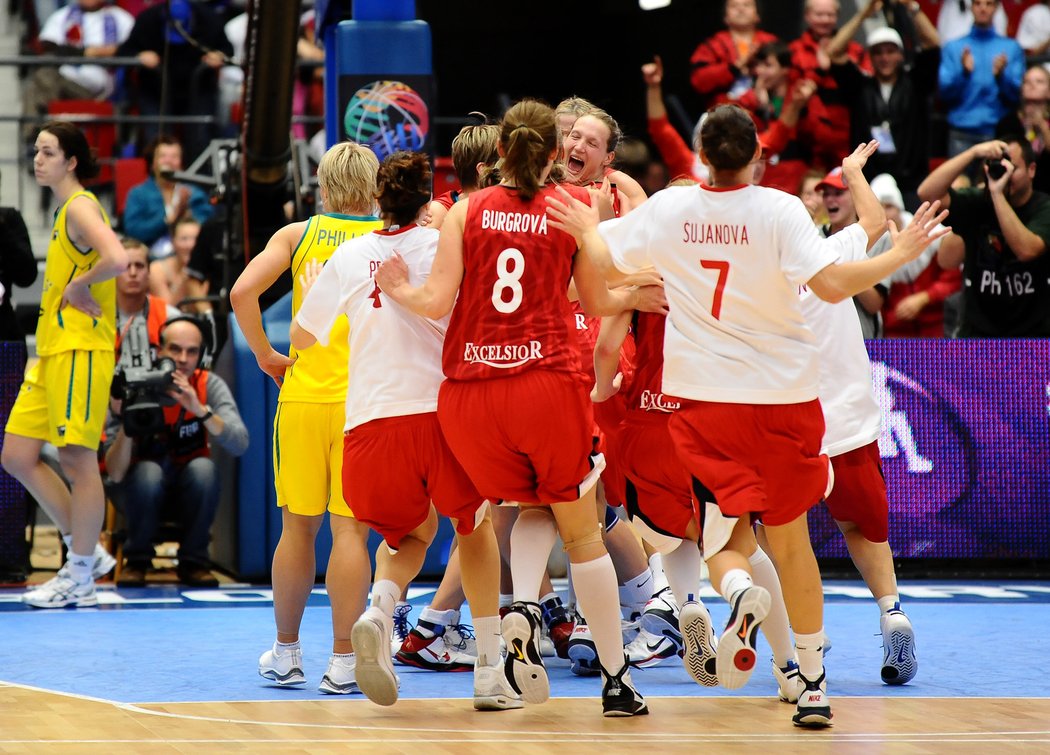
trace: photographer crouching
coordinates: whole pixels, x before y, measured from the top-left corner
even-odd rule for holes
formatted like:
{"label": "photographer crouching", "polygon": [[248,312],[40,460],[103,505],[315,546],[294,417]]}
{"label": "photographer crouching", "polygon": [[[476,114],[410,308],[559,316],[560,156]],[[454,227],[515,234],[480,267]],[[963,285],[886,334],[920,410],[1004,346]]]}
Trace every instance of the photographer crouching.
{"label": "photographer crouching", "polygon": [[147,296],[144,309],[120,330],[122,338],[106,432],[109,444],[105,454],[105,467],[113,487],[114,498],[127,519],[128,536],[124,549],[126,563],[119,583],[126,586],[142,585],[154,555],[154,538],[162,518],[169,513],[180,522],[182,532],[178,554],[178,576],[181,583],[199,587],[214,586],[218,583],[209,568],[208,550],[211,527],[218,507],[220,475],[209,453],[213,441],[235,457],[245,452],[250,439],[228,386],[219,376],[199,367],[208,347],[207,326],[190,316],[177,316],[159,325],[156,345],[150,337],[150,305],[163,304]]}

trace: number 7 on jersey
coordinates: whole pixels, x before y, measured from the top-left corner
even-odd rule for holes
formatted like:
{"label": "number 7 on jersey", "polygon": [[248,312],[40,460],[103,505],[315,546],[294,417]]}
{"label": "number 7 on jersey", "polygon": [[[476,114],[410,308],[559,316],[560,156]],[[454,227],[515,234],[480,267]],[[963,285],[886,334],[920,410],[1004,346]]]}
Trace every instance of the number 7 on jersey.
{"label": "number 7 on jersey", "polygon": [[701,260],[699,265],[706,270],[714,270],[718,271],[718,276],[711,308],[711,313],[715,319],[720,319],[720,314],[724,289],[727,281],[730,265],[729,261],[719,260]]}

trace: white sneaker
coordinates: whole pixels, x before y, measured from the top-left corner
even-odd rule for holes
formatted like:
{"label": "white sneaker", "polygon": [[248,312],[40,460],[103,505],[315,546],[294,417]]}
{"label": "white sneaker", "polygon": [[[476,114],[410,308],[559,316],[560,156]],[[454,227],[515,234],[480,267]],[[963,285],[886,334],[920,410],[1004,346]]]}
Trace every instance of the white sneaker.
{"label": "white sneaker", "polygon": [[478,657],[477,646],[473,628],[469,625],[458,623],[447,625],[443,635],[446,647],[450,652],[454,650],[473,659]]}
{"label": "white sneaker", "polygon": [[291,686],[304,684],[306,680],[302,666],[302,653],[301,648],[298,644],[291,648],[282,648],[275,642],[272,648],[260,655],[258,670],[261,676],[270,680],[281,686]]}
{"label": "white sneaker", "polygon": [[343,695],[360,692],[355,675],[355,656],[351,654],[341,655],[334,654],[330,656],[327,669],[318,687],[319,692],[330,694],[339,694]]}
{"label": "white sneaker", "polygon": [[682,642],[682,637],[680,629],[679,608],[670,588],[664,588],[647,602],[640,619],[640,625],[642,629],[654,635],[668,637],[677,643],[680,649]]}
{"label": "white sneaker", "polygon": [[504,710],[521,708],[525,703],[513,689],[508,681],[502,664],[494,666],[482,664],[482,659],[478,659],[474,669],[474,708],[479,711],[486,710]]}
{"label": "white sneaker", "polygon": [[[96,543],[93,554],[93,559],[91,576],[93,580],[98,580],[104,577],[112,571],[116,565],[116,560],[100,543]],[[59,569],[57,574],[61,576],[69,576],[68,562]]]}
{"label": "white sneaker", "polygon": [[542,623],[538,604],[516,601],[501,620],[501,632],[507,646],[507,657],[504,664],[505,674],[513,689],[520,693],[523,700],[531,704],[545,703],[550,694],[549,679],[539,651],[539,628]]}
{"label": "white sneaker", "polygon": [[356,657],[356,680],[360,689],[369,699],[377,704],[386,706],[393,705],[398,699],[398,680],[389,651],[392,633],[392,619],[374,606],[367,609],[353,626],[351,637]]}
{"label": "white sneaker", "polygon": [[580,676],[596,676],[600,674],[600,667],[596,647],[589,629],[588,625],[581,620],[577,620],[568,643],[568,654],[571,664],[570,669],[573,674]]}
{"label": "white sneaker", "polygon": [[55,577],[23,594],[22,600],[25,604],[38,608],[61,608],[72,605],[78,607],[90,607],[98,605],[98,601],[94,581],[89,581],[83,584],[77,583],[67,573],[58,573]]}
{"label": "white sneaker", "polygon": [[541,627],[541,632],[539,642],[540,655],[545,658],[552,658],[557,656],[557,653],[555,645],[549,634],[549,632],[545,625]]}
{"label": "white sneaker", "polygon": [[704,604],[694,601],[689,601],[681,608],[679,620],[684,643],[683,658],[683,665],[696,682],[702,686],[711,687],[717,686],[719,682],[716,657],[717,647],[714,636],[712,621],[708,610]]}
{"label": "white sneaker", "polygon": [[797,703],[801,689],[800,675],[796,659],[789,659],[785,667],[778,667],[775,661],[772,662],[773,674],[778,684],[778,696],[781,701],[789,703]]}
{"label": "white sneaker", "polygon": [[908,618],[900,609],[898,602],[891,610],[881,615],[880,626],[883,639],[884,658],[881,669],[881,677],[884,683],[891,685],[902,685],[913,679],[917,671],[917,661],[915,647],[914,631]]}
{"label": "white sneaker", "polygon": [[646,668],[658,665],[669,658],[677,658],[679,647],[668,637],[653,634],[642,628],[635,638],[625,649],[629,664],[634,667],[641,668]]}
{"label": "white sneaker", "polygon": [[745,685],[754,669],[756,658],[755,650],[759,626],[768,614],[771,602],[770,592],[760,586],[754,585],[739,592],[732,604],[732,611],[725,630],[718,643],[716,651],[716,675],[721,686],[727,689],[736,689]]}

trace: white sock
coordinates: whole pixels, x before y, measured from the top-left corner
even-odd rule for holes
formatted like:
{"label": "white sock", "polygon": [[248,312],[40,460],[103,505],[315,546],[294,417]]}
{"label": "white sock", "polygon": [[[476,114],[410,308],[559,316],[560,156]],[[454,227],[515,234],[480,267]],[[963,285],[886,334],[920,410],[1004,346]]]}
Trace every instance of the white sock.
{"label": "white sock", "polygon": [[514,599],[513,594],[509,594],[499,593],[499,600],[498,604],[500,608],[509,607],[513,603]]}
{"label": "white sock", "polygon": [[586,620],[601,663],[608,673],[615,675],[622,669],[625,662],[615,571],[611,558],[607,553],[588,562],[574,562],[572,566],[577,592],[578,605]]}
{"label": "white sock", "polygon": [[669,583],[664,572],[661,553],[657,552],[650,556],[648,561],[650,570],[652,573],[654,581],[654,595],[660,592],[669,586]]}
{"label": "white sock", "polygon": [[700,581],[702,557],[697,543],[686,539],[676,548],[662,557],[663,568],[676,600],[680,607],[690,600],[698,600]]}
{"label": "white sock", "polygon": [[511,535],[511,570],[514,586],[514,597],[516,601],[538,602],[541,582],[546,570],[549,557],[557,536],[557,530],[553,516],[548,512],[523,508],[513,528]]}
{"label": "white sock", "polygon": [[73,580],[79,584],[85,584],[91,581],[91,573],[94,559],[92,555],[85,555],[75,554],[70,550],[68,553],[68,559],[67,563],[70,575]]}
{"label": "white sock", "polygon": [[754,583],[764,588],[770,593],[771,601],[769,613],[761,625],[761,630],[772,650],[774,660],[779,668],[783,668],[794,655],[794,650],[791,638],[790,624],[785,605],[779,577],[774,565],[765,552],[759,547],[749,560],[752,567]]}
{"label": "white sock", "polygon": [[394,607],[397,605],[402,592],[400,587],[394,581],[385,579],[375,582],[372,588],[372,596],[371,605],[380,609],[383,613],[389,617],[393,616]]}
{"label": "white sock", "polygon": [[274,647],[277,655],[282,656],[294,650],[300,649],[300,640],[289,643],[283,643],[279,641],[275,642]]}
{"label": "white sock", "polygon": [[346,659],[350,660],[355,658],[355,653],[352,651],[348,653],[332,653],[331,656],[332,659],[340,658],[341,659]]}
{"label": "white sock", "polygon": [[61,536],[62,540],[64,543],[67,550],[68,551],[72,549],[72,545],[73,539],[72,534],[66,534]]}
{"label": "white sock", "polygon": [[500,618],[498,614],[494,616],[482,617],[474,617],[473,621],[479,661],[479,665],[497,665],[500,660],[499,642],[501,637],[500,630]]}
{"label": "white sock", "polygon": [[739,592],[752,586],[753,582],[751,575],[746,571],[742,569],[730,569],[723,577],[720,587],[721,593],[725,600],[731,604]]}
{"label": "white sock", "polygon": [[894,606],[900,602],[899,594],[890,594],[878,599],[877,601],[880,611],[880,615],[886,613],[894,608]]}
{"label": "white sock", "polygon": [[644,571],[633,577],[626,580],[626,584],[622,585],[618,588],[619,600],[623,610],[624,617],[629,620],[633,617],[641,614],[647,601],[651,598],[654,592],[654,580],[652,570],[647,566]]}
{"label": "white sock", "polygon": [[795,634],[795,643],[800,672],[802,676],[811,681],[816,681],[823,672],[823,652],[824,632],[823,627],[820,631],[810,634]]}
{"label": "white sock", "polygon": [[419,620],[426,621],[437,626],[448,626],[458,622],[457,611],[453,610],[437,611],[428,606],[420,613]]}

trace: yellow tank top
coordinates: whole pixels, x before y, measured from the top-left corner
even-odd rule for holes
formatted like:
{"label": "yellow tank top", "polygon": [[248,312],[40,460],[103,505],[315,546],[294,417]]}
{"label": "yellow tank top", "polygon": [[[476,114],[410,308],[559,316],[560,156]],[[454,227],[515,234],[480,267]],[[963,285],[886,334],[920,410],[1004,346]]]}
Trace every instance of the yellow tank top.
{"label": "yellow tank top", "polygon": [[[348,344],[349,326],[346,317],[341,315],[336,321],[330,333],[328,346],[315,345],[298,353],[293,347],[288,355],[297,360],[286,373],[279,397],[279,402],[330,403],[345,402],[348,377]],[[292,302],[293,320],[304,300],[299,276],[306,261],[312,259],[326,262],[341,243],[382,228],[382,222],[371,216],[353,216],[329,213],[315,216],[309,220],[300,241],[292,255],[291,268],[293,279]]]}
{"label": "yellow tank top", "polygon": [[36,337],[36,349],[40,357],[73,350],[114,351],[116,330],[116,287],[114,277],[90,286],[90,292],[102,308],[100,317],[93,317],[69,306],[60,309],[63,292],[68,282],[92,269],[101,257],[95,249],[82,251],[74,245],[68,234],[67,225],[67,212],[71,202],[82,196],[88,197],[97,204],[104,220],[108,225],[108,217],[95,196],[89,191],[79,191],[71,196],[56,212],[47,253]]}

